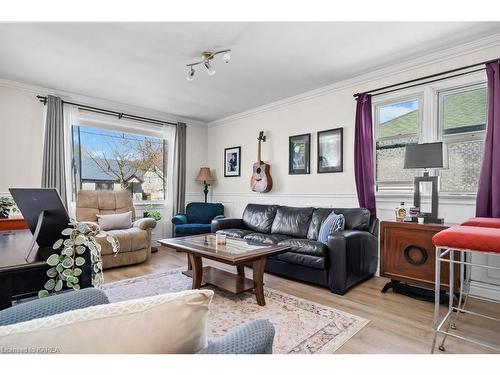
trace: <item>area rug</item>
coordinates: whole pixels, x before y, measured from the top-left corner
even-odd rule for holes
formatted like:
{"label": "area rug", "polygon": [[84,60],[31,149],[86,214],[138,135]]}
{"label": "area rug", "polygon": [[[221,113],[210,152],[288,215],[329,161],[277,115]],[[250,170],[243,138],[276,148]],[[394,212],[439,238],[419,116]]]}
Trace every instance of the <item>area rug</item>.
{"label": "area rug", "polygon": [[[298,298],[269,288],[265,288],[266,307],[257,305],[254,294],[248,292],[237,295],[232,294],[212,286],[203,287],[214,290],[215,294],[210,306],[209,319],[209,340],[216,340],[240,325],[253,320],[262,319],[267,319],[273,323],[276,333],[273,348],[273,353],[287,353],[308,354],[333,353],[366,325],[369,320],[329,307]],[[102,285],[104,290],[111,302],[133,299],[165,293],[187,290],[191,288],[191,279],[181,273],[186,268],[181,268],[153,274]]]}

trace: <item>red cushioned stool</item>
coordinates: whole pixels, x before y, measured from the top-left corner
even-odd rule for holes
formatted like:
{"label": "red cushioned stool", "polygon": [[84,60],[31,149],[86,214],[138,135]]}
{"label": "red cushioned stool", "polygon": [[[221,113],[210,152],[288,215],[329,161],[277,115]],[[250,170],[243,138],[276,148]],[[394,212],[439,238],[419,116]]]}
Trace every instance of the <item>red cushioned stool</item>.
{"label": "red cushioned stool", "polygon": [[477,217],[469,219],[461,224],[462,225],[466,226],[487,227],[492,228],[496,228],[500,229],[500,218],[490,218],[480,217]]}
{"label": "red cushioned stool", "polygon": [[[456,323],[459,313],[468,313],[495,321],[500,322],[500,319],[465,309],[467,300],[471,298],[484,300],[499,304],[496,300],[470,295],[470,270],[466,267],[480,267],[490,269],[500,269],[494,266],[472,262],[471,254],[480,253],[500,256],[500,219],[473,218],[458,226],[454,226],[440,232],[433,236],[433,243],[436,248],[435,299],[434,333],[431,354],[434,351],[438,334],[444,334],[439,350],[444,351],[445,339],[449,336],[489,348],[500,352],[500,347],[461,335],[457,331]],[[441,262],[450,262],[449,273],[449,305],[448,310],[444,317],[440,320],[440,290]],[[454,290],[454,264],[460,264],[461,281],[458,302],[455,307]],[[454,258],[458,254],[458,261]],[[450,332],[451,328],[456,332]]]}

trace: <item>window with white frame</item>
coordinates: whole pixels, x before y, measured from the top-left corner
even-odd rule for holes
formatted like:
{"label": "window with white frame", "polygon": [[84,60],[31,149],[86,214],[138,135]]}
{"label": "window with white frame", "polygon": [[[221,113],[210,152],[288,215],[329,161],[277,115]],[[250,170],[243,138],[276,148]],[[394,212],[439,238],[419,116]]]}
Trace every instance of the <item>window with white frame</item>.
{"label": "window with white frame", "polygon": [[445,81],[433,86],[423,86],[401,95],[374,101],[375,150],[376,168],[376,182],[378,191],[407,191],[413,189],[413,177],[423,171],[403,169],[405,146],[411,143],[422,143],[442,141],[448,146],[448,168],[430,172],[440,176],[440,191],[448,193],[471,194],[476,192],[482,159],[486,118],[487,92],[484,79],[476,75],[468,78]]}
{"label": "window with white frame", "polygon": [[461,192],[465,193],[476,192],[480,171],[483,152],[486,118],[487,90],[484,85],[478,85],[443,91],[439,92],[439,125],[444,143],[447,144],[449,168],[440,170],[441,192]]}
{"label": "window with white frame", "polygon": [[417,96],[404,98],[382,103],[376,106],[375,124],[376,144],[375,142],[376,172],[377,187],[388,190],[395,189],[393,190],[409,189],[413,184],[413,180],[415,176],[415,171],[406,169],[403,169],[403,165],[406,145],[411,144],[418,143],[422,119],[421,110],[422,106],[422,102],[421,98]]}
{"label": "window with white frame", "polygon": [[128,190],[134,201],[151,200],[165,200],[166,170],[164,157],[167,146],[167,141],[157,136],[146,134],[141,134],[139,130],[134,131],[102,128],[75,123],[72,127],[73,139],[73,165],[74,177],[79,189],[92,190]]}

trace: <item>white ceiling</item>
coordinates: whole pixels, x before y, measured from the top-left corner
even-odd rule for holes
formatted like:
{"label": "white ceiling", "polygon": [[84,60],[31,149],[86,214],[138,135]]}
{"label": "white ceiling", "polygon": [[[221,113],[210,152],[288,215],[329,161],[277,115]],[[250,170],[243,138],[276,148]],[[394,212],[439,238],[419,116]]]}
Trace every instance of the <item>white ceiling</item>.
{"label": "white ceiling", "polygon": [[[391,64],[500,32],[500,23],[455,22],[387,23],[346,22],[316,23],[257,23],[0,23],[0,78],[17,81],[49,88],[143,107],[208,122],[343,80]],[[219,56],[215,62],[216,74],[210,78],[201,67],[196,73],[194,81],[187,82],[185,64],[196,60],[204,49],[232,48],[232,60],[226,65]]]}

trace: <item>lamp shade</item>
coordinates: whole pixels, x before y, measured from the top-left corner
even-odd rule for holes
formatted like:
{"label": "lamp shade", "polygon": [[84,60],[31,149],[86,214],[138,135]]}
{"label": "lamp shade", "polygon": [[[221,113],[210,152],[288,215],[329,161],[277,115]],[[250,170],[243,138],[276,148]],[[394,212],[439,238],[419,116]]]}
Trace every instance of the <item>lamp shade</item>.
{"label": "lamp shade", "polygon": [[406,145],[404,165],[404,169],[431,168],[447,168],[448,162],[447,154],[445,145],[441,142],[433,142],[435,143],[413,144]]}
{"label": "lamp shade", "polygon": [[214,179],[211,174],[210,169],[211,168],[205,167],[201,167],[199,172],[198,175],[195,180],[200,182],[207,181],[213,181]]}

